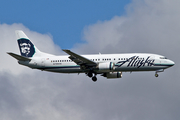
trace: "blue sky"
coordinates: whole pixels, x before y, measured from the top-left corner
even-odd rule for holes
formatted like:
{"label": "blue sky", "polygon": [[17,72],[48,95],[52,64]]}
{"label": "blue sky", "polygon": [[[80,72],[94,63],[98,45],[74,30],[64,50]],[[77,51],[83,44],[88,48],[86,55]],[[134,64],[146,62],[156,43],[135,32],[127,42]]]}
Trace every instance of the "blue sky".
{"label": "blue sky", "polygon": [[49,33],[52,35],[54,42],[62,48],[67,49],[71,49],[75,43],[83,43],[82,38],[82,34],[84,27],[95,23],[98,21],[102,21],[109,20],[115,16],[125,15],[125,6],[131,2],[131,0],[112,0],[114,1],[107,0],[103,0],[99,1],[95,0],[88,1],[82,0],[75,0],[77,1],[69,0],[45,0],[47,1],[41,0],[34,1],[22,0],[9,0],[5,1],[1,1],[0,8],[0,24],[7,23],[5,24],[21,23],[31,30],[44,34]]}

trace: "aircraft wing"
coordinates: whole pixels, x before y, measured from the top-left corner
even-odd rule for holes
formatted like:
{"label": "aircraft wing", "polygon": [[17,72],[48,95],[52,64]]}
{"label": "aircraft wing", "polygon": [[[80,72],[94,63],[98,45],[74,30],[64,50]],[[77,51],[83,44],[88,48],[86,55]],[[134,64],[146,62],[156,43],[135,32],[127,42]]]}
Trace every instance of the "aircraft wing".
{"label": "aircraft wing", "polygon": [[77,64],[80,65],[94,66],[98,65],[97,64],[97,63],[89,59],[75,53],[69,50],[64,49],[63,51],[70,55],[69,58]]}

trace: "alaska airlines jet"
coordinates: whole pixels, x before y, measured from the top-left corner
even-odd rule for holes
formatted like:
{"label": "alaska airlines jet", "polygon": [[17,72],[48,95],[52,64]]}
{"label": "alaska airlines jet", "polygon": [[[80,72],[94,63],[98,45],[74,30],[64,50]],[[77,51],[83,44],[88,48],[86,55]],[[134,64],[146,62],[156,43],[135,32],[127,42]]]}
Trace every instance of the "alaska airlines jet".
{"label": "alaska airlines jet", "polygon": [[166,69],[176,64],[172,61],[163,56],[155,54],[138,53],[118,54],[102,54],[80,55],[69,50],[66,49],[62,50],[68,54],[69,55],[61,56],[57,56],[50,54],[42,52],[35,46],[25,34],[23,31],[19,30],[17,32],[16,30],[17,40],[18,44],[21,55],[9,52],[7,53],[16,59],[17,59],[19,64],[29,67],[33,69],[37,69],[45,71],[61,73],[84,73],[91,78],[92,78],[93,81],[97,81],[97,79],[96,75],[99,74],[107,78],[121,78],[122,76],[122,72],[144,71],[155,71],[155,76],[158,77],[158,72],[163,72],[165,68]]}

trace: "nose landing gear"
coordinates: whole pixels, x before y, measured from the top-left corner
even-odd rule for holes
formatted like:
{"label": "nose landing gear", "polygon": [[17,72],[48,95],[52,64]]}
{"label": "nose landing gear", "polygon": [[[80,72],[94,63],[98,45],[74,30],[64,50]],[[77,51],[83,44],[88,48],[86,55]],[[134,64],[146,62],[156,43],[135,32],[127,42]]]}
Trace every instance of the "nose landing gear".
{"label": "nose landing gear", "polygon": [[159,69],[161,70],[157,70],[155,73],[155,77],[158,77],[158,75],[159,77],[158,72],[164,72],[164,69]]}
{"label": "nose landing gear", "polygon": [[160,76],[156,73],[155,76],[156,77]]}

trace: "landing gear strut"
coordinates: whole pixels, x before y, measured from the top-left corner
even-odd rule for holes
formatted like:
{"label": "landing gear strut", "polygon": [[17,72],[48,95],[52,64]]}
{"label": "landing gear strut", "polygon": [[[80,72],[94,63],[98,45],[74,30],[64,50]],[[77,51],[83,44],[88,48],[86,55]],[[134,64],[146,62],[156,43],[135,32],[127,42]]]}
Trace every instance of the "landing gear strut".
{"label": "landing gear strut", "polygon": [[158,77],[158,75],[159,77],[158,72],[164,72],[164,69],[159,69],[161,70],[157,70],[155,73],[155,77]]}

